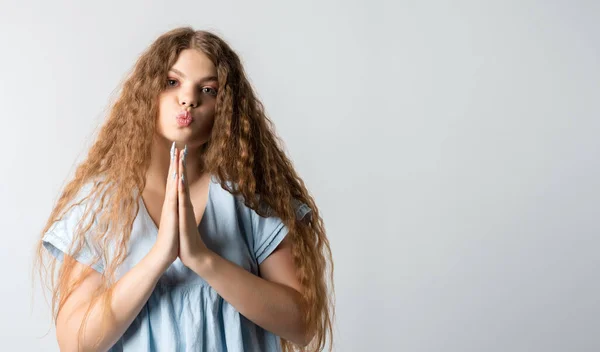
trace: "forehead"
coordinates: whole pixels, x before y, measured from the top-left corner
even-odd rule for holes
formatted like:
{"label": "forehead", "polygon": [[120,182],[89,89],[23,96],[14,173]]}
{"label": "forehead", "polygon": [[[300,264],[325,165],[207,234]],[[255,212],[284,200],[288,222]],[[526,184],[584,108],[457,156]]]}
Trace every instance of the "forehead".
{"label": "forehead", "polygon": [[208,56],[200,51],[193,49],[184,49],[179,55],[171,70],[181,75],[183,75],[187,78],[202,78],[207,75],[216,75],[216,68]]}

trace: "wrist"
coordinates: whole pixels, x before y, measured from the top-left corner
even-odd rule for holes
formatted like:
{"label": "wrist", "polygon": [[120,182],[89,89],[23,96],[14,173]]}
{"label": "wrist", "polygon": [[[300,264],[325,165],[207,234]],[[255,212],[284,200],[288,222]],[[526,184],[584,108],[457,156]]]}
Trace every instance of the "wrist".
{"label": "wrist", "polygon": [[170,258],[170,254],[161,249],[161,247],[154,245],[149,252],[149,256],[152,258],[151,262],[156,265],[157,269],[162,273],[174,262],[176,258]]}
{"label": "wrist", "polygon": [[218,255],[211,250],[207,249],[206,251],[199,255],[193,257],[189,267],[200,276],[205,279],[210,276],[210,275],[214,270],[214,266],[215,260]]}

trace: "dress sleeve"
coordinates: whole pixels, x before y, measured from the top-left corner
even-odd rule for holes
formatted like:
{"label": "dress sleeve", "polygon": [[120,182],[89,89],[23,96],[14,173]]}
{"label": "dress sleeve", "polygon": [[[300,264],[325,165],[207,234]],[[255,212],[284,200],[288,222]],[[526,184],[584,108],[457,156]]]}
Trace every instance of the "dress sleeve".
{"label": "dress sleeve", "polygon": [[[254,255],[259,265],[273,252],[285,237],[289,231],[280,218],[276,216],[263,217],[255,213],[254,228],[253,232],[254,238]],[[306,204],[294,199],[293,204],[296,210],[296,219],[301,220],[310,215],[312,211]]]}
{"label": "dress sleeve", "polygon": [[[56,220],[42,238],[43,245],[46,250],[60,261],[64,261],[64,254],[67,253],[72,256],[78,261],[91,267],[102,274],[105,265],[100,261],[94,264],[94,257],[100,253],[100,249],[94,247],[89,239],[89,233],[84,236],[85,240],[81,250],[76,255],[72,255],[77,247],[77,243],[73,243],[75,236],[75,232],[78,226],[86,226],[89,220],[82,218],[85,213],[87,200],[79,204],[75,203],[57,222]],[[93,209],[89,211],[88,216],[92,216]]]}

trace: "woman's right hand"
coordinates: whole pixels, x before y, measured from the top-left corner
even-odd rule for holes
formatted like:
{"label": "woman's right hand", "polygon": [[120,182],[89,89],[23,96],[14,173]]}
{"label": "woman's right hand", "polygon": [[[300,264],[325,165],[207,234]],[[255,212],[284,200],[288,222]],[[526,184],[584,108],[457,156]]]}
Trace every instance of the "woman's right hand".
{"label": "woman's right hand", "polygon": [[171,160],[166,185],[165,196],[162,208],[157,238],[155,246],[157,250],[163,254],[169,265],[177,259],[179,248],[179,228],[178,205],[178,188],[177,188],[179,159],[177,149],[174,142],[171,148]]}

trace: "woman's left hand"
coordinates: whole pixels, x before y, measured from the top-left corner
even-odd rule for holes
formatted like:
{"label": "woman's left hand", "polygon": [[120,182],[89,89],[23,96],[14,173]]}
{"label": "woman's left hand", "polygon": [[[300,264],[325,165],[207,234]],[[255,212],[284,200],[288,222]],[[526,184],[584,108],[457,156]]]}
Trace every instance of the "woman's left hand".
{"label": "woman's left hand", "polygon": [[179,257],[183,264],[189,267],[196,261],[200,260],[208,254],[208,249],[202,240],[198,230],[198,226],[196,222],[194,209],[191,201],[186,170],[185,159],[187,152],[187,147],[180,152],[180,163],[179,168],[180,174],[178,180],[178,202],[179,224]]}

